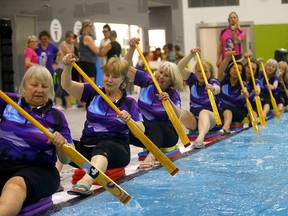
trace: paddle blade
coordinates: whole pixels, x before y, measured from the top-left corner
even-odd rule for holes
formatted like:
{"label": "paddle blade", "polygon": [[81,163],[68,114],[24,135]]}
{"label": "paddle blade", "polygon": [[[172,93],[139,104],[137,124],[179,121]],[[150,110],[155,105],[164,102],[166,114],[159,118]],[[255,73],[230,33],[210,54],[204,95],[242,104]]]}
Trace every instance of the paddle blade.
{"label": "paddle blade", "polygon": [[254,115],[252,107],[250,102],[246,97],[246,103],[248,111],[248,112],[252,126],[254,130],[254,132],[258,133],[259,131],[258,125]]}
{"label": "paddle blade", "polygon": [[101,171],[96,168],[83,156],[77,151],[73,148],[67,145],[62,145],[62,150],[64,153],[66,155],[76,164],[84,171],[102,186],[124,204],[126,204],[131,198],[132,197],[105,174]]}
{"label": "paddle blade", "polygon": [[280,113],[275,99],[272,94],[271,92],[272,97],[271,95],[271,101],[274,112],[274,113],[277,119],[278,118],[279,120],[280,117]]}
{"label": "paddle blade", "polygon": [[161,164],[172,176],[176,174],[179,170],[165,154],[148,138],[132,121],[128,121],[127,124],[129,128],[132,132],[143,144],[154,156]]}
{"label": "paddle blade", "polygon": [[256,104],[256,105],[260,121],[261,126],[266,126],[266,121],[264,116],[264,112],[263,111],[260,97],[257,95],[255,96]]}

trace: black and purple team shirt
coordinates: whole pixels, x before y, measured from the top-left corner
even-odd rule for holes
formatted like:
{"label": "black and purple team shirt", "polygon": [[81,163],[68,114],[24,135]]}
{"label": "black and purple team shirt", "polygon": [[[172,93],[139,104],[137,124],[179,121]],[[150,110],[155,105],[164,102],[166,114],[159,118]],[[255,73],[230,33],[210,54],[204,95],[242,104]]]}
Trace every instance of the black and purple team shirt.
{"label": "black and purple team shirt", "polygon": [[[261,93],[260,94],[261,98],[265,96],[263,95],[269,94],[269,91],[266,85],[267,85],[266,82],[263,72],[264,71],[260,71],[260,76],[261,78],[259,80],[261,89]],[[269,84],[273,85],[275,81],[277,82],[279,82],[279,78],[279,77],[275,75],[275,76],[268,78],[268,80]],[[278,88],[272,90],[273,94],[277,93],[278,92]],[[279,83],[278,83],[278,87],[279,85]]]}
{"label": "black and purple team shirt", "polygon": [[[192,112],[195,116],[199,116],[200,111],[204,109],[207,110],[213,111],[212,108],[210,100],[207,92],[206,85],[200,85],[195,74],[191,73],[187,80],[185,82],[189,85],[190,91],[190,112]],[[217,105],[218,111],[221,111],[221,102],[220,98],[216,95],[214,95],[214,99]],[[213,86],[220,86],[219,80],[212,78],[207,81]]]}
{"label": "black and purple team shirt", "polygon": [[[149,74],[145,72],[138,70],[137,69],[134,81],[134,85],[140,86],[141,88],[138,100],[139,107],[144,119],[145,128],[146,127],[150,128],[149,127],[152,122],[157,121],[165,121],[170,122],[169,118],[163,106],[162,101],[155,95],[159,93],[158,92],[153,83],[153,81]],[[181,107],[181,105],[180,94],[178,90],[175,90],[171,88],[168,88],[167,91],[171,100],[177,107]]]}
{"label": "black and purple team shirt", "polygon": [[[229,76],[225,75],[223,80],[220,82],[221,86],[221,89],[220,96],[223,104],[229,105],[235,107],[240,107],[244,108],[246,107],[246,103],[245,98],[244,99],[241,95],[241,86],[239,82],[234,86],[231,85]],[[243,82],[244,87],[247,91],[247,86],[246,82]]]}
{"label": "black and purple team shirt", "polygon": [[[82,138],[97,137],[115,137],[119,138],[128,139],[129,135],[129,129],[126,123],[117,117],[117,113],[110,106],[96,91],[90,84],[84,83],[84,91],[81,100],[82,101],[87,103],[87,115],[82,134]],[[144,121],[139,111],[138,105],[136,100],[130,95],[128,95],[124,90],[122,97],[118,101],[113,103],[121,110],[125,110],[130,113],[131,117],[134,121]],[[100,89],[105,93],[104,88]]]}
{"label": "black and purple team shirt", "polygon": [[[43,133],[30,122],[25,119],[21,114],[10,105],[5,102],[1,97],[0,100],[0,120],[1,118],[0,127],[0,163],[18,164],[29,164],[34,163],[55,165],[57,159],[55,146],[51,144],[47,144],[48,139],[46,135]],[[21,99],[19,95],[12,93],[7,93],[8,97],[14,98],[14,101],[27,112],[37,121],[46,128],[49,132],[54,133],[56,128],[69,143],[73,143],[67,122],[62,112],[52,107],[53,103],[50,99],[45,106],[31,109],[24,99]],[[54,112],[58,112],[57,118],[56,120],[52,113],[52,109],[55,109]],[[59,128],[59,122],[61,122],[61,128]]]}

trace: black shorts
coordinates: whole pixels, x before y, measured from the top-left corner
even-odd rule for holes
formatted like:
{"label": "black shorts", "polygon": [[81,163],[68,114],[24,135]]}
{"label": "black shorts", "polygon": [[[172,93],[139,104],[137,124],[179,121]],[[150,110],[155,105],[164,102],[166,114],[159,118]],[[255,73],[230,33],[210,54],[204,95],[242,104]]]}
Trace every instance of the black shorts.
{"label": "black shorts", "polygon": [[230,105],[224,104],[223,103],[222,108],[224,114],[225,110],[229,110],[231,111],[233,116],[232,118],[232,122],[242,122],[247,115],[248,114],[247,109],[240,107],[234,107]]}
{"label": "black shorts", "polygon": [[[109,138],[103,138],[101,139],[91,139],[89,142],[73,140],[76,150],[84,156],[87,160],[91,161],[91,158],[96,155],[101,155],[107,158],[108,162],[108,167],[109,169],[114,168],[124,167],[128,165],[130,162],[130,150],[129,143],[125,140]],[[71,166],[78,167],[74,162],[70,163]]]}
{"label": "black shorts", "polygon": [[95,78],[97,73],[96,64],[97,63],[92,63],[79,61],[79,67],[85,72],[87,76],[91,78],[93,77]]}
{"label": "black shorts", "polygon": [[58,171],[54,165],[20,165],[0,164],[0,189],[1,191],[5,184],[11,177],[19,176],[23,177],[26,184],[27,192],[27,196],[24,202],[23,207],[37,202],[41,199],[50,196],[56,192],[59,186],[60,182],[60,176]]}

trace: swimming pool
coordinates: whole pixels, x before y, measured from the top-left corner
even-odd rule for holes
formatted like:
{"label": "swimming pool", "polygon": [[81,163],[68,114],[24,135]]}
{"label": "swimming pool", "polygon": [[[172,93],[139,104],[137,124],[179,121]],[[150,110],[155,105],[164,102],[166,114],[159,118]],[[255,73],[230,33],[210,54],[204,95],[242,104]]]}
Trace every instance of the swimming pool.
{"label": "swimming pool", "polygon": [[109,193],[105,192],[87,199],[75,205],[64,207],[60,211],[45,215],[66,216],[111,215],[170,215],[288,215],[288,168],[288,144],[287,139],[288,123],[288,114],[283,114],[280,120],[274,118],[268,122],[266,127],[260,127],[260,134],[255,134],[252,129],[246,130],[228,139],[223,140],[203,150],[184,158],[174,161],[180,171],[173,177],[163,168],[151,171],[121,184],[121,187],[131,195],[132,199],[125,206]]}

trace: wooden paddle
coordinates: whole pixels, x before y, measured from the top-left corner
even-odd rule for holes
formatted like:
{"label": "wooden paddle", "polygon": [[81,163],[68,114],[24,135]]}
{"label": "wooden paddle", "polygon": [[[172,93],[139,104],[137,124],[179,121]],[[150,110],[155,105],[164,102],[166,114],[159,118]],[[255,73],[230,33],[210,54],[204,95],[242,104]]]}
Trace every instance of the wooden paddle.
{"label": "wooden paddle", "polygon": [[[261,126],[266,126],[266,121],[264,115],[264,113],[262,107],[261,100],[259,96],[260,95],[255,95],[255,97],[256,105],[260,121]],[[254,74],[251,64],[251,61],[249,57],[247,59],[249,68],[250,70],[251,77],[254,90],[256,91],[256,85],[255,81]]]}
{"label": "wooden paddle", "polygon": [[[165,110],[179,137],[184,146],[184,147],[188,147],[190,145],[190,141],[181,124],[179,119],[176,114],[171,104],[168,100],[162,100],[162,103]],[[151,77],[156,88],[159,94],[163,92],[162,91],[157,81],[154,76],[148,63],[146,59],[142,53],[137,43],[135,46],[144,64],[147,69],[147,71]]]}
{"label": "wooden paddle", "polygon": [[[165,154],[147,137],[136,125],[133,120],[130,120],[126,122],[126,123],[129,128],[133,133],[145,146],[155,157],[162,165],[172,176],[176,174],[179,170]],[[117,114],[120,114],[120,110],[118,108],[101,90],[86,74],[75,62],[72,62],[73,67],[80,73],[83,77],[97,92],[110,106]]]}
{"label": "wooden paddle", "polygon": [[[250,119],[251,122],[254,130],[254,132],[258,133],[259,131],[258,125],[255,119],[255,116],[254,116],[252,107],[250,102],[248,98],[245,98],[246,103],[248,111],[248,112]],[[239,82],[241,86],[241,88],[243,92],[246,91],[244,86],[240,72],[234,56],[232,53],[232,59],[237,72]]]}
{"label": "wooden paddle", "polygon": [[[124,204],[126,204],[131,198],[131,196],[100,170],[99,170],[90,163],[85,157],[81,155],[78,151],[66,144],[62,144],[61,148],[65,155],[69,158],[89,175],[102,186],[118,199]],[[52,138],[52,133],[50,132],[42,125],[23,109],[9,97],[2,91],[0,89],[0,97],[13,107],[25,118],[29,121],[36,127],[45,134],[48,138]]]}
{"label": "wooden paddle", "polygon": [[[275,116],[279,119],[280,117],[280,112],[279,112],[277,104],[272,92],[271,89],[268,89],[270,95],[271,101]],[[262,61],[260,62],[261,64],[261,66],[263,70],[263,74],[267,85],[269,85],[270,84],[268,79],[264,65]]]}
{"label": "wooden paddle", "polygon": [[280,76],[280,81],[282,84],[286,95],[288,98],[288,94],[287,89],[285,83],[282,76],[281,78]]}
{"label": "wooden paddle", "polygon": [[[213,111],[215,116],[216,122],[218,126],[222,125],[222,123],[218,110],[213,94],[211,90],[212,89],[207,89],[207,91],[210,101],[212,108]],[[203,65],[202,63],[198,52],[196,52],[197,59],[200,67],[205,84],[206,86],[208,83],[208,81],[204,70]]]}

